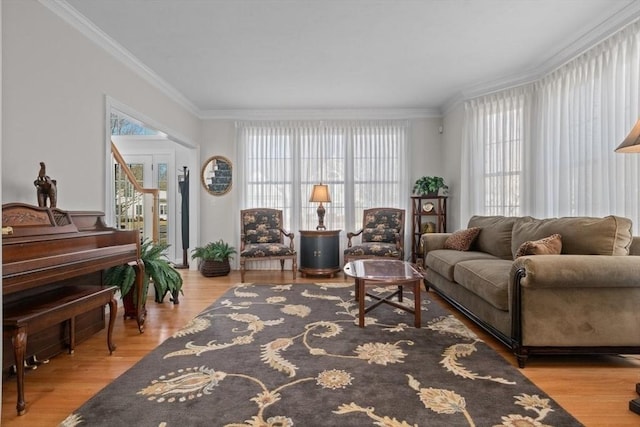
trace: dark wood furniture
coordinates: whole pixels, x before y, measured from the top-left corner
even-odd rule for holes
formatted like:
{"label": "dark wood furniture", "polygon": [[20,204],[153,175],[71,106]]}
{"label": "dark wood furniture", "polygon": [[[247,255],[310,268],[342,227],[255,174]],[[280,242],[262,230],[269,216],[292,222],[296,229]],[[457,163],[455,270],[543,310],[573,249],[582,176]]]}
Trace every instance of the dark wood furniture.
{"label": "dark wood furniture", "polygon": [[3,341],[3,373],[15,372],[17,379],[17,411],[19,415],[25,414],[24,383],[25,367],[35,368],[38,363],[67,349],[72,354],[77,343],[105,328],[105,305],[109,304],[110,312],[107,336],[107,346],[110,353],[116,348],[111,339],[117,308],[114,292],[118,287],[102,285],[102,271],[113,266],[134,262],[138,270],[136,284],[138,307],[138,327],[142,333],[144,321],[142,276],[143,263],[140,259],[140,245],[137,231],[119,231],[105,226],[101,212],[69,212],[54,208],[38,207],[25,204],[3,204],[2,213],[3,236],[2,243]]}
{"label": "dark wood furniture", "polygon": [[[640,415],[640,398],[636,398],[629,401],[629,410],[635,413],[636,414]],[[636,393],[640,395],[640,383],[636,383]]]}
{"label": "dark wood furniture", "polygon": [[447,232],[446,216],[447,210],[447,196],[412,196],[412,228],[411,237],[412,241],[411,248],[411,263],[417,263],[420,256],[420,236],[426,232],[425,227],[431,221],[436,226],[431,232],[443,233]]}
{"label": "dark wood furniture", "polygon": [[340,230],[300,230],[300,266],[299,270],[304,277],[308,275],[327,275],[332,277],[341,270],[340,266],[339,241]]}
{"label": "dark wood furniture", "polygon": [[[401,260],[381,259],[359,259],[347,263],[344,268],[345,275],[355,278],[355,299],[358,303],[359,309],[359,327],[364,327],[365,321],[365,314],[382,303],[389,305],[414,314],[414,325],[417,329],[421,327],[420,287],[423,277],[410,263]],[[397,290],[384,296],[366,293],[365,286],[369,282],[377,286],[397,286]],[[412,286],[415,303],[413,307],[403,304],[403,286]],[[365,308],[365,295],[378,301]],[[398,295],[398,302],[392,301],[392,297]]]}

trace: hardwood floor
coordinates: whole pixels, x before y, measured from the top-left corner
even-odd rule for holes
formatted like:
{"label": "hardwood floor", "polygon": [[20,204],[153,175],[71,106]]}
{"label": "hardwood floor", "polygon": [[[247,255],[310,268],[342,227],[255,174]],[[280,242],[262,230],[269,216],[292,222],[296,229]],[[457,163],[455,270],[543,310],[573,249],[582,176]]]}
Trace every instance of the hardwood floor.
{"label": "hardwood floor", "polygon": [[[184,292],[179,305],[174,305],[167,300],[162,304],[156,304],[151,294],[147,304],[148,314],[145,333],[139,334],[134,320],[123,320],[120,307],[114,333],[114,341],[118,349],[109,357],[106,346],[106,332],[102,331],[79,345],[73,355],[62,354],[27,374],[25,380],[25,393],[27,404],[27,413],[19,418],[16,414],[16,386],[14,377],[3,378],[1,423],[3,427],[17,426],[42,427],[57,426],[65,417],[169,337],[241,279],[239,272],[234,270],[229,276],[218,278],[204,278],[197,272],[181,270],[185,279]],[[629,400],[638,397],[635,392],[636,382],[640,382],[640,355],[625,356],[533,357],[521,372],[587,426],[610,426],[623,427],[640,426],[640,417],[627,409]],[[290,272],[268,271],[248,271],[246,280],[264,283],[290,283]],[[493,347],[514,367],[515,359],[503,346],[480,331],[464,318],[457,315],[484,340]],[[346,280],[340,275],[335,279],[298,277],[297,282],[340,281]]]}

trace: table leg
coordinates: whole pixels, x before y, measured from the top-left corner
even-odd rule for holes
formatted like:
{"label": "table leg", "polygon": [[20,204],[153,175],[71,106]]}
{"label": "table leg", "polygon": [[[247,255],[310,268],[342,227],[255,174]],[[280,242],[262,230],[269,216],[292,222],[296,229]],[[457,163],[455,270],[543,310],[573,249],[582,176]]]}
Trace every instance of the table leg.
{"label": "table leg", "polygon": [[359,327],[364,327],[365,313],[365,286],[364,288],[365,280],[363,279],[356,279],[356,298],[358,299],[359,307]]}
{"label": "table leg", "polygon": [[414,324],[416,328],[421,328],[421,310],[420,287],[420,280],[415,280],[413,289],[414,297]]}

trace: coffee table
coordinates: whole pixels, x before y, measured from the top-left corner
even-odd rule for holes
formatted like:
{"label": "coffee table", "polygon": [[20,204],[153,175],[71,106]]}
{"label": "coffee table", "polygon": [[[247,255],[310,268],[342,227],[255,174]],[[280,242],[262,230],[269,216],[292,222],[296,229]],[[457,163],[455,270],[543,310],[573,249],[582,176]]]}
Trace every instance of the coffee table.
{"label": "coffee table", "polygon": [[[362,259],[349,262],[343,268],[346,275],[355,278],[355,298],[359,305],[359,326],[364,327],[365,313],[384,303],[414,314],[414,326],[419,329],[421,325],[420,296],[420,283],[424,276],[410,263],[399,260],[373,259]],[[370,294],[365,292],[365,286],[368,282],[380,286],[390,286],[395,285],[399,288],[394,292],[384,297]],[[413,308],[403,304],[403,286],[412,285],[415,303]],[[365,295],[378,301],[365,308]],[[390,300],[397,295],[398,302]]]}

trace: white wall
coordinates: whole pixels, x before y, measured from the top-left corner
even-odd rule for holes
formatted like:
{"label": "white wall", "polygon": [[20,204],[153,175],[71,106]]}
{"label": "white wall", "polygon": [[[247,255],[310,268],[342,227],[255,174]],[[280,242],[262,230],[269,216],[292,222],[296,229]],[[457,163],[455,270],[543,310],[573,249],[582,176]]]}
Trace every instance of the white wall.
{"label": "white wall", "polygon": [[33,182],[37,175],[40,160],[47,164],[47,174],[58,181],[58,207],[68,210],[105,210],[105,97],[109,96],[178,132],[197,144],[200,140],[201,120],[139,77],[136,73],[95,44],[36,0],[4,0],[2,18],[3,106],[2,201],[37,204]]}
{"label": "white wall", "polygon": [[[209,157],[215,155],[221,155],[230,159],[234,165],[233,175],[234,183],[230,192],[222,196],[212,196],[200,186],[201,208],[200,244],[204,244],[221,238],[239,248],[239,231],[240,223],[239,212],[237,207],[239,202],[237,183],[237,174],[242,172],[237,169],[237,153],[235,145],[236,132],[234,120],[207,120],[203,123],[201,153],[201,163],[204,164]],[[411,188],[407,190],[410,194],[414,182],[420,177],[426,175],[439,175],[448,180],[447,171],[442,161],[443,150],[442,137],[438,130],[442,123],[441,118],[410,119],[409,147],[410,155],[409,165],[409,173]],[[410,204],[408,199],[406,208],[410,210]],[[410,227],[409,218],[405,226]],[[410,229],[406,229],[408,237]]]}
{"label": "white wall", "polygon": [[[2,27],[3,94],[2,201],[37,204],[33,181],[37,175],[40,160],[46,162],[48,174],[58,181],[59,192],[58,207],[70,210],[104,210],[105,196],[105,97],[109,97],[179,133],[200,146],[200,167],[210,156],[221,155],[229,158],[234,166],[234,185],[229,193],[218,197],[210,195],[200,185],[200,168],[192,168],[192,181],[197,183],[200,201],[200,229],[191,240],[191,247],[222,238],[237,245],[239,225],[237,178],[238,174],[235,141],[235,125],[233,120],[201,120],[153,86],[45,7],[35,0],[3,0]],[[423,175],[441,175],[450,185],[455,199],[455,175],[450,175],[449,164],[441,162],[446,148],[439,130],[443,123],[440,118],[411,119],[409,140],[411,156],[408,166],[411,185]]]}
{"label": "white wall", "polygon": [[[233,120],[205,120],[202,129],[201,160],[200,169],[211,156],[224,156],[232,162],[232,186],[230,191],[220,196],[214,196],[207,192],[201,184],[201,169],[197,171],[197,177],[199,184],[200,206],[201,210],[200,239],[199,245],[222,239],[239,250],[239,236],[240,224],[238,206],[238,194],[237,179],[238,173],[243,173],[236,168],[238,164],[235,143],[235,124]],[[238,256],[234,256],[234,262],[238,265]]]}
{"label": "white wall", "polygon": [[461,179],[461,152],[463,132],[463,127],[464,111],[462,103],[449,110],[443,120],[443,144],[444,146],[442,162],[445,168],[444,175],[449,186],[449,191],[450,195],[448,201],[447,231],[454,231],[466,228],[468,218],[461,218],[460,211],[460,201],[462,184]]}
{"label": "white wall", "polygon": [[410,160],[409,164],[410,170],[409,180],[411,184],[409,191],[411,194],[415,181],[422,176],[442,176],[447,184],[449,182],[442,160],[443,152],[442,135],[438,132],[443,120],[439,118],[425,118],[423,119],[414,119],[410,121],[410,125],[411,129],[409,137],[409,144]]}

